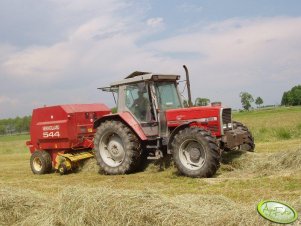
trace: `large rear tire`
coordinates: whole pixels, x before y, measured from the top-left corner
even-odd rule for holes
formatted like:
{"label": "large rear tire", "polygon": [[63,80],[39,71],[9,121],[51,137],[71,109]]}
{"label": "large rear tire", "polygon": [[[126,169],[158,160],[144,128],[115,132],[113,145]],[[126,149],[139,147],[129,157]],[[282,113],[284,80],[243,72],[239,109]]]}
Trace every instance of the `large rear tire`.
{"label": "large rear tire", "polygon": [[239,122],[235,121],[233,121],[233,128],[236,129],[242,130],[247,132],[248,137],[245,143],[239,146],[238,150],[243,151],[245,151],[254,152],[255,146],[254,139],[251,132],[249,130],[245,125]]}
{"label": "large rear tire", "polygon": [[30,164],[32,172],[35,174],[44,174],[49,173],[52,169],[52,162],[51,157],[49,153],[45,151],[35,151],[31,156],[30,160]]}
{"label": "large rear tire", "polygon": [[173,151],[173,158],[176,166],[180,172],[186,176],[193,177],[210,177],[214,175],[218,169],[220,164],[220,150],[218,146],[216,138],[212,136],[209,132],[201,128],[193,127],[189,127],[180,131],[176,134],[172,143]]}
{"label": "large rear tire", "polygon": [[104,121],[97,129],[95,136],[94,143],[95,155],[98,163],[102,171],[106,174],[114,175],[119,174],[124,174],[129,173],[134,171],[138,168],[138,164],[141,153],[141,145],[136,135],[126,126],[122,122],[118,121]]}

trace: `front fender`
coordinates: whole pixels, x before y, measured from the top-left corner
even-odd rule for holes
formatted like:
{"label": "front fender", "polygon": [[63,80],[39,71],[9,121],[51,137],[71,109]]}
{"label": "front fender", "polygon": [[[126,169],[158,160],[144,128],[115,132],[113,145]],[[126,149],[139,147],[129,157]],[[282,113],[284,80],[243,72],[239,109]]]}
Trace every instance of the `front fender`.
{"label": "front fender", "polygon": [[197,122],[193,121],[192,122],[188,122],[180,125],[173,130],[169,138],[168,144],[167,146],[168,154],[171,154],[172,152],[172,145],[171,145],[175,136],[179,131],[184,129],[188,127],[190,127],[191,124],[195,124]]}

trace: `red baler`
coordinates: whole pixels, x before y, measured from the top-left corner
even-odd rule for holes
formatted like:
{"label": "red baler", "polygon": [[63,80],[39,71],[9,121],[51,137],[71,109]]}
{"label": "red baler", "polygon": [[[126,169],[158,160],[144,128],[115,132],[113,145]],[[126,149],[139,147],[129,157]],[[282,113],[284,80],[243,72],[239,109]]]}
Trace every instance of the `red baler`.
{"label": "red baler", "polygon": [[30,165],[34,174],[42,174],[50,172],[53,167],[63,174],[77,167],[82,160],[93,157],[92,150],[95,130],[93,128],[93,124],[94,120],[111,113],[110,109],[105,104],[72,104],[68,105],[62,105],[39,108],[33,110],[30,132],[31,140],[25,143],[29,147],[31,154]]}

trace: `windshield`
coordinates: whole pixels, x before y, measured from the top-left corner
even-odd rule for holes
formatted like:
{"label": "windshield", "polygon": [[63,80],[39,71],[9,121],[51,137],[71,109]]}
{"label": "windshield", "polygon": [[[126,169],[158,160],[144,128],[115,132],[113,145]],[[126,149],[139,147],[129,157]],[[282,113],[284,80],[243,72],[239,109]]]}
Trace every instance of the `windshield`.
{"label": "windshield", "polygon": [[170,109],[174,109],[181,108],[182,106],[176,87],[175,83],[173,82],[157,82],[155,86],[156,86],[156,91],[158,95],[157,95],[159,106],[164,110]]}

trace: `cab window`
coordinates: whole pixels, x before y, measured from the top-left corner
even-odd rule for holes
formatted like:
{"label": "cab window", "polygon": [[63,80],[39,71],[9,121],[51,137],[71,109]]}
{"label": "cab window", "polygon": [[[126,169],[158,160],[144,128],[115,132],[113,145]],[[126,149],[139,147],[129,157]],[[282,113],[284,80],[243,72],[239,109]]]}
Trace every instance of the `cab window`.
{"label": "cab window", "polygon": [[150,112],[150,105],[148,89],[145,83],[136,83],[138,84],[127,85],[126,88],[126,106],[136,118],[140,121],[147,121],[149,112]]}

